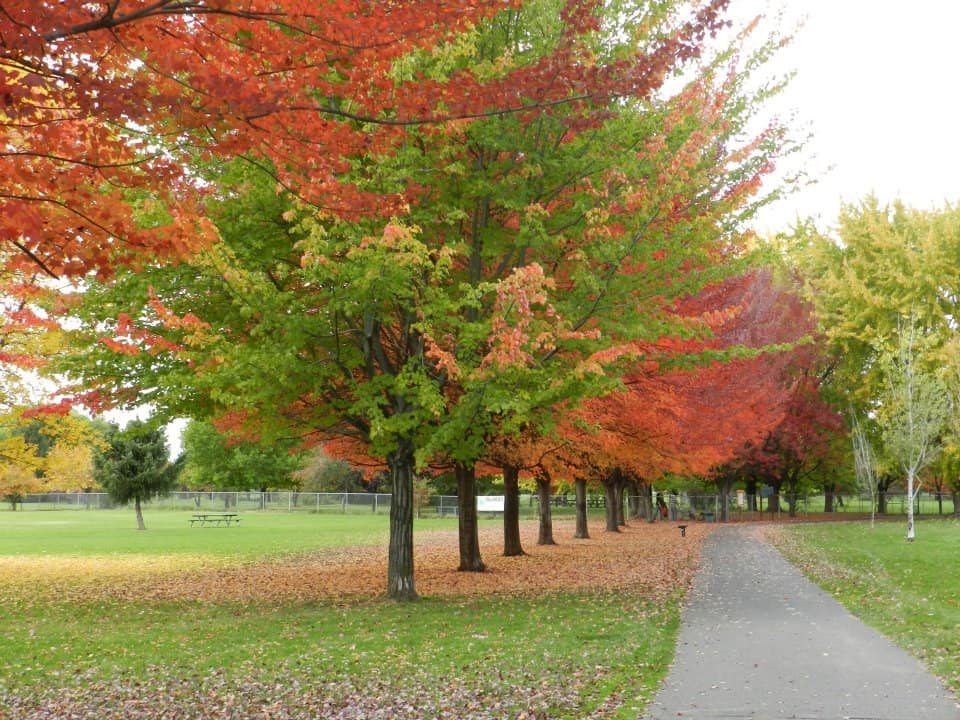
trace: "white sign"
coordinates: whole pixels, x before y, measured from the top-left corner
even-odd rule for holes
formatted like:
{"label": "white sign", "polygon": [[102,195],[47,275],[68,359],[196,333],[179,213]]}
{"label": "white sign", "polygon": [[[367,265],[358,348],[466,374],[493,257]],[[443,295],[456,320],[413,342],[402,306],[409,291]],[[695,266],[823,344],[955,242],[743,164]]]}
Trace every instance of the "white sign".
{"label": "white sign", "polygon": [[478,512],[485,512],[504,513],[504,496],[477,496],[477,508]]}

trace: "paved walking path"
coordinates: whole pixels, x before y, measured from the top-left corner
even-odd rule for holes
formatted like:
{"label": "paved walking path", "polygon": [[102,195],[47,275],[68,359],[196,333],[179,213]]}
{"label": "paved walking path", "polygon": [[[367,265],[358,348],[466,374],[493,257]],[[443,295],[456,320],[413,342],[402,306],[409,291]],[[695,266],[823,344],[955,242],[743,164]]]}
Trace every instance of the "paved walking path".
{"label": "paved walking path", "polygon": [[862,623],[790,565],[779,553],[748,527],[719,528],[705,543],[703,559],[685,609],[676,657],[667,678],[644,717],[648,720],[711,720],[720,718],[848,720],[960,720],[960,704],[914,659]]}

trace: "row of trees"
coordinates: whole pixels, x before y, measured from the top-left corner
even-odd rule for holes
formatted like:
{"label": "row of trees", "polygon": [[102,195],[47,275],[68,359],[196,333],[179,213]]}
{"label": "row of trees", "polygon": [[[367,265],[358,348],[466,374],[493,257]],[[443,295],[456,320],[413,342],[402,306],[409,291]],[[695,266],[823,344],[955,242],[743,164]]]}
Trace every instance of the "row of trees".
{"label": "row of trees", "polygon": [[[960,219],[956,207],[921,211],[895,203],[885,206],[870,196],[860,203],[843,207],[836,229],[829,233],[802,223],[782,246],[806,281],[807,296],[815,304],[831,372],[827,389],[835,404],[848,414],[854,433],[858,475],[865,489],[877,496],[882,506],[885,491],[900,482],[912,498],[925,484],[937,492],[960,490],[956,460],[960,451],[958,400],[960,396],[960,357],[957,353],[956,313],[960,277],[957,273]],[[911,501],[908,505],[908,539],[915,538]]]}
{"label": "row of trees", "polygon": [[[711,338],[724,310],[683,303],[744,266],[743,224],[765,199],[759,184],[790,145],[779,124],[748,131],[758,103],[775,89],[751,77],[780,39],[755,41],[723,20],[727,3],[540,0],[482,4],[433,0],[356,8],[286,0],[229,11],[218,4],[128,1],[70,10],[17,2],[4,16],[8,138],[35,124],[52,137],[23,138],[10,193],[11,273],[38,266],[49,274],[82,278],[82,291],[50,299],[44,311],[70,314],[73,349],[53,366],[76,381],[74,397],[93,408],[148,402],[159,417],[207,417],[239,439],[325,444],[332,452],[389,469],[392,496],[388,593],[398,599],[414,598],[412,532],[414,475],[418,468],[446,467],[456,474],[461,502],[461,568],[482,570],[473,505],[477,471],[503,443],[552,443],[565,417],[587,400],[631,387],[625,378],[715,362],[735,351]],[[589,417],[569,430],[591,438]],[[55,188],[33,177],[62,177]]]}
{"label": "row of trees", "polygon": [[[842,483],[844,387],[861,387],[851,344],[831,328],[844,300],[824,281],[840,260],[813,228],[800,228],[787,247],[758,252],[747,228],[754,211],[784,188],[762,189],[777,160],[797,148],[780,122],[756,123],[762,104],[780,85],[758,76],[783,39],[729,26],[726,0],[507,0],[500,2],[311,3],[304,0],[250,1],[241,11],[205,1],[127,0],[71,6],[15,0],[0,15],[0,128],[5,146],[0,235],[5,243],[6,361],[38,366],[69,385],[63,392],[94,410],[150,405],[156,424],[175,417],[195,417],[195,442],[230,476],[252,482],[289,471],[293,451],[318,446],[369,473],[387,470],[392,501],[387,593],[396,599],[415,599],[412,535],[416,473],[446,472],[455,476],[460,500],[460,568],[482,571],[475,505],[478,472],[502,473],[507,494],[506,553],[520,554],[517,480],[527,473],[544,496],[558,477],[574,481],[579,499],[593,482],[609,495],[607,529],[618,528],[623,494],[637,496],[666,473],[710,475],[726,494],[736,485],[771,484],[788,495],[813,477],[829,492]],[[867,427],[892,405],[876,396],[853,405]],[[38,338],[57,336],[55,351],[37,352]],[[553,541],[548,515],[543,516],[540,541]],[[869,377],[874,356],[865,352],[859,369]],[[911,460],[908,484],[923,466]]]}

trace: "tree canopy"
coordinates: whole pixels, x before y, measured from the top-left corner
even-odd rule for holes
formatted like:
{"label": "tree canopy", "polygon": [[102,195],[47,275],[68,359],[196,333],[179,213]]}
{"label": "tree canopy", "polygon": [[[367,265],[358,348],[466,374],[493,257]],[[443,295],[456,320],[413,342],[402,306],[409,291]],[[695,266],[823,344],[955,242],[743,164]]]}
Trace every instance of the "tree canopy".
{"label": "tree canopy", "polygon": [[[294,431],[308,442],[344,437],[389,466],[392,478],[390,595],[412,599],[412,489],[414,468],[436,462],[454,466],[468,493],[475,467],[495,438],[556,424],[544,410],[602,395],[618,385],[626,368],[667,359],[661,347],[710,333],[709,323],[683,318],[675,304],[740,269],[744,222],[766,198],[760,186],[790,142],[780,124],[749,131],[756,107],[777,88],[751,79],[781,40],[774,37],[747,51],[747,31],[724,36],[726,3],[545,0],[480,4],[427,0],[397,4],[246,3],[240,12],[215,3],[122,1],[75,10],[18,2],[5,11],[4,87],[11,98],[1,127],[25,149],[3,159],[17,167],[6,202],[6,238],[20,251],[11,269],[32,263],[50,274],[82,277],[82,292],[48,304],[78,317],[76,355],[55,369],[71,371],[82,389],[75,396],[94,408],[150,403],[163,416],[214,418],[239,439],[263,441]],[[22,131],[33,124],[44,129],[35,139]]]}

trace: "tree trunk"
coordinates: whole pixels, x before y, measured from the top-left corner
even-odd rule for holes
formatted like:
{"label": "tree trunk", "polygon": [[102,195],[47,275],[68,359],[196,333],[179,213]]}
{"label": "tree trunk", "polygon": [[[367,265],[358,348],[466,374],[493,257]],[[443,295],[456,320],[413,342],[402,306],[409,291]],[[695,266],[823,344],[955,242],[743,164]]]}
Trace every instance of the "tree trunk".
{"label": "tree trunk", "polygon": [[953,491],[951,494],[953,506],[953,515],[956,517],[960,517],[960,493]]}
{"label": "tree trunk", "polygon": [[756,512],[758,509],[757,501],[758,489],[758,483],[756,478],[751,476],[747,478],[745,485],[745,490],[747,498],[747,509],[751,512]]}
{"label": "tree trunk", "polygon": [[550,478],[538,473],[536,480],[539,503],[539,520],[538,545],[552,545],[556,544],[553,537],[550,489]]}
{"label": "tree trunk", "polygon": [[522,547],[519,526],[519,468],[506,465],[503,469],[504,483],[504,556],[509,557],[525,555]]}
{"label": "tree trunk", "polygon": [[627,494],[627,500],[628,514],[631,519],[641,519],[640,492],[640,485],[635,479],[627,482],[626,486]]}
{"label": "tree trunk", "polygon": [[915,501],[914,492],[915,479],[912,472],[908,472],[907,481],[907,530],[906,539],[911,542],[915,540],[915,534],[914,501]]}
{"label": "tree trunk", "polygon": [[459,571],[474,572],[481,572],[486,569],[481,557],[479,544],[476,482],[475,468],[473,465],[467,466],[457,463],[455,467],[455,473],[458,485],[458,517],[460,558]]}
{"label": "tree trunk", "polygon": [[605,507],[606,531],[611,532],[619,532],[619,526],[616,507],[617,503],[617,495],[615,483],[613,477],[608,477],[603,483],[605,495]]}
{"label": "tree trunk", "polygon": [[826,513],[830,513],[834,512],[834,494],[832,488],[830,489],[825,489],[824,496],[824,510]]}
{"label": "tree trunk", "polygon": [[400,447],[388,457],[392,493],[390,511],[390,533],[388,553],[388,598],[399,601],[412,601],[417,599],[414,582],[413,529],[414,510],[413,495],[413,455],[412,444],[408,441],[402,441]]}
{"label": "tree trunk", "polygon": [[643,483],[640,490],[639,497],[641,516],[649,522],[653,522],[656,520],[654,503],[652,497],[652,489],[649,484]]}
{"label": "tree trunk", "polygon": [[616,516],[618,527],[626,526],[625,511],[625,483],[621,477],[615,485],[616,503]]}
{"label": "tree trunk", "polygon": [[733,478],[725,475],[716,480],[719,493],[719,511],[717,519],[720,522],[729,522],[729,499],[733,484]]}
{"label": "tree trunk", "polygon": [[587,495],[586,480],[582,478],[575,478],[575,485],[576,509],[576,528],[574,537],[577,539],[589,539],[587,507]]}
{"label": "tree trunk", "polygon": [[768,499],[768,509],[771,514],[775,514],[781,512],[781,489],[783,484],[782,480],[778,479],[773,483],[772,478],[769,484],[772,489],[772,493]]}
{"label": "tree trunk", "polygon": [[141,505],[141,501],[139,495],[134,497],[135,513],[137,522],[138,530],[142,531],[146,529],[143,518],[142,510]]}

